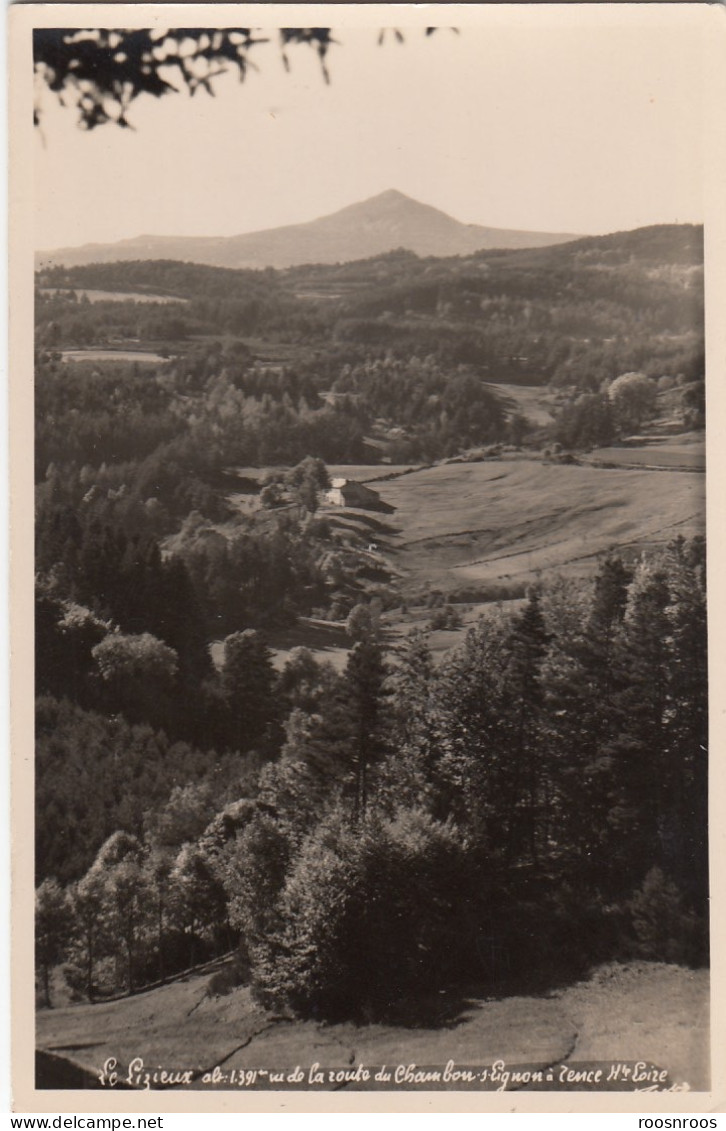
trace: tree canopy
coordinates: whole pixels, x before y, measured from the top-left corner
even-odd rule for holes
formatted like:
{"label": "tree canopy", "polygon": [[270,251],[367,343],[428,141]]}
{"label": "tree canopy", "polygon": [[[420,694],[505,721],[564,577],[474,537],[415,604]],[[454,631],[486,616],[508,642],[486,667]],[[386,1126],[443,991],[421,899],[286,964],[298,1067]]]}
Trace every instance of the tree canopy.
{"label": "tree canopy", "polygon": [[[127,113],[133,101],[142,93],[158,97],[185,90],[192,96],[201,88],[212,96],[214,79],[232,69],[243,82],[250,69],[257,69],[252,57],[254,47],[270,42],[271,36],[260,29],[246,28],[97,29],[89,28],[38,28],[33,33],[34,69],[37,77],[66,104],[72,103],[79,112],[79,125],[87,131],[110,122],[126,128],[132,126]],[[275,30],[284,66],[290,70],[289,47],[302,44],[317,52],[324,81],[329,81],[326,59],[331,46],[336,43],[331,28],[281,28]],[[397,41],[403,42],[402,32],[392,29]],[[36,105],[34,116],[37,125],[41,111]],[[384,42],[385,30],[379,34],[378,43]],[[427,36],[437,29],[425,28]]]}
{"label": "tree canopy", "polygon": [[[254,46],[270,41],[267,36],[251,28],[92,29],[82,28],[41,28],[33,31],[34,72],[63,103],[72,102],[79,112],[79,125],[88,130],[110,122],[126,128],[131,124],[126,114],[132,102],[143,93],[158,97],[185,89],[192,96],[201,88],[213,95],[212,80],[231,69],[236,70],[241,82],[254,65],[250,57]],[[277,31],[284,65],[289,68],[287,49],[294,44],[307,44],[318,53],[324,78],[329,79],[324,60],[333,40],[330,28],[284,28]],[[39,112],[36,108],[35,119],[37,124]]]}

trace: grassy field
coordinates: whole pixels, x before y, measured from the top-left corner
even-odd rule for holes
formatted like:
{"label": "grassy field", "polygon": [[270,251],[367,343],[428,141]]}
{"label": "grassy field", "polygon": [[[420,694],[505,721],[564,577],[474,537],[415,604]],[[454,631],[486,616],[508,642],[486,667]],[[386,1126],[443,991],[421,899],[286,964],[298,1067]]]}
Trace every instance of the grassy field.
{"label": "grassy field", "polygon": [[661,471],[559,464],[522,456],[467,464],[442,464],[376,485],[384,501],[396,509],[389,520],[397,532],[391,542],[395,563],[406,579],[406,588],[415,593],[436,587],[450,593],[500,584],[525,583],[540,574],[558,570],[587,576],[593,569],[598,556],[613,548],[635,550],[664,545],[678,534],[689,537],[703,532],[705,507],[703,476],[681,471]]}
{"label": "grassy field", "polygon": [[[434,662],[438,664],[451,649],[461,644],[467,631],[474,626],[479,618],[492,605],[491,601],[454,605],[461,622],[456,628],[432,628],[431,623],[438,610],[424,606],[409,607],[405,610],[395,609],[384,614],[382,621],[384,628],[384,639],[390,652],[395,653],[399,650],[405,639],[415,630],[424,631]],[[496,602],[513,611],[521,607],[525,597],[500,600]]]}
{"label": "grassy field", "polygon": [[[273,665],[277,670],[281,670],[289,658],[292,650],[301,646],[308,648],[318,660],[330,663],[339,672],[345,667],[352,642],[346,634],[344,623],[332,623],[307,617],[300,617],[296,623],[289,627],[265,631],[265,637],[273,655]],[[224,644],[222,640],[211,643],[210,652],[214,665],[221,669],[224,655]]]}
{"label": "grassy field", "polygon": [[157,364],[166,363],[170,360],[150,351],[140,350],[69,349],[61,351],[61,359],[66,362],[135,362],[141,364]]}
{"label": "grassy field", "polygon": [[[187,304],[188,300],[180,297],[137,292],[104,291],[95,289],[81,288],[72,288],[77,298],[85,298],[92,303],[107,302],[132,302],[145,304],[152,303],[164,304],[177,303]],[[69,288],[40,288],[41,293],[48,295],[68,294]]]}
{"label": "grassy field", "polygon": [[497,394],[508,413],[518,413],[525,417],[531,424],[540,427],[551,424],[554,418],[553,413],[557,403],[556,397],[541,386],[533,386],[491,382],[487,386]]}
{"label": "grassy field", "polygon": [[584,458],[589,462],[598,463],[606,462],[625,467],[652,467],[674,469],[688,469],[702,472],[705,468],[705,446],[703,433],[689,433],[681,436],[644,438],[642,443],[628,443],[620,446],[595,449]]}
{"label": "grassy field", "polygon": [[[520,600],[533,579],[556,572],[586,578],[596,570],[598,558],[612,550],[633,554],[663,546],[680,534],[688,538],[705,531],[705,484],[697,469],[703,466],[703,433],[690,433],[679,436],[653,437],[614,448],[597,450],[573,465],[516,453],[478,462],[450,462],[428,467],[365,465],[329,467],[331,477],[341,475],[371,484],[393,512],[386,514],[329,506],[320,508],[343,543],[371,561],[410,607],[407,611],[394,609],[384,616],[387,641],[392,649],[414,627],[427,629],[435,610],[421,606],[435,589],[460,603],[461,628],[432,631],[429,644],[438,658],[455,645],[489,602]],[[270,641],[280,668],[294,646],[303,645],[341,670],[350,644],[342,626],[302,619],[294,630],[277,633]],[[239,513],[249,513],[259,506],[257,494],[243,491],[227,495]],[[234,471],[241,484],[265,475],[267,469],[239,468]],[[212,648],[219,663],[221,645]]]}
{"label": "grassy field", "polygon": [[671,1083],[687,1083],[693,1091],[708,1087],[708,973],[674,966],[641,962],[601,967],[585,981],[541,995],[488,998],[475,994],[440,1001],[440,1021],[415,1028],[392,1025],[317,1024],[276,1017],[255,1006],[245,986],[215,997],[210,994],[211,971],[114,1003],[70,1006],[38,1013],[37,1047],[87,1067],[94,1075],[109,1056],[117,1059],[121,1076],[132,1059],[141,1056],[147,1068],[190,1069],[195,1074],[190,1086],[203,1088],[202,1074],[218,1065],[227,1073],[233,1069],[290,1071],[299,1064],[306,1074],[313,1063],[352,1070],[357,1066],[440,1065],[452,1058],[458,1065],[485,1066],[500,1058],[510,1065],[573,1065],[586,1061],[649,1061],[668,1070]]}

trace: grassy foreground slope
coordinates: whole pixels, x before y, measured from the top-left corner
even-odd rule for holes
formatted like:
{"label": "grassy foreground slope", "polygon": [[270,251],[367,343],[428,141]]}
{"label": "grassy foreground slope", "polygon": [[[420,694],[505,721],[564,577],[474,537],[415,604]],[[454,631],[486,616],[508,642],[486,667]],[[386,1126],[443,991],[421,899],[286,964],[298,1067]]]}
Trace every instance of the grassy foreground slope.
{"label": "grassy foreground slope", "polygon": [[704,476],[696,472],[570,465],[517,456],[508,459],[438,465],[374,485],[385,502],[396,508],[390,523],[399,531],[393,543],[397,568],[409,576],[411,585],[436,586],[448,592],[503,582],[525,582],[541,571],[561,570],[584,575],[590,572],[596,557],[612,549],[627,548],[635,550],[664,545],[680,534],[687,538],[705,532]]}
{"label": "grassy foreground slope", "polygon": [[318,1024],[275,1017],[253,1005],[247,988],[238,988],[221,997],[209,996],[209,972],[116,1002],[40,1011],[36,1031],[39,1048],[68,1058],[96,1073],[108,1057],[116,1058],[122,1076],[132,1058],[141,1057],[147,1069],[193,1069],[193,1087],[202,1087],[201,1075],[217,1065],[230,1069],[307,1070],[315,1062],[326,1067],[418,1065],[443,1065],[451,1058],[459,1065],[488,1065],[501,1058],[511,1065],[577,1064],[586,1061],[648,1061],[668,1070],[670,1083],[687,1083],[693,1091],[708,1087],[708,972],[655,963],[601,966],[587,981],[540,996],[518,996],[490,1000],[476,995],[455,1002],[443,1025],[413,1029],[391,1025]]}

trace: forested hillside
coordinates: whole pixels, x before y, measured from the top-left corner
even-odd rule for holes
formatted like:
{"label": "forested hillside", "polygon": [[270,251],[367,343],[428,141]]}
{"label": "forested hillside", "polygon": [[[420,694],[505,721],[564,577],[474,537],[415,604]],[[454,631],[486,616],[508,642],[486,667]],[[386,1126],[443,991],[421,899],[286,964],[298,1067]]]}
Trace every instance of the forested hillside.
{"label": "forested hillside", "polygon": [[617,558],[604,561],[591,586],[542,586],[517,613],[491,611],[438,669],[422,636],[412,636],[399,656],[390,659],[373,633],[354,646],[344,673],[336,675],[301,650],[278,675],[252,630],[227,639],[223,671],[191,708],[202,728],[216,717],[217,755],[166,739],[160,723],[122,723],[119,712],[156,711],[164,678],[172,685],[174,650],[121,634],[82,650],[85,681],[102,684],[93,708],[46,697],[39,701],[38,769],[40,961],[48,967],[65,956],[70,982],[89,997],[151,980],[238,943],[260,1001],[317,1016],[384,1016],[403,999],[463,979],[492,987],[516,986],[517,973],[535,963],[543,981],[586,968],[592,960],[636,955],[697,964],[706,958],[707,875],[705,834],[707,681],[702,547],[682,544],[632,570]]}
{"label": "forested hillside", "polygon": [[[685,225],[650,228],[527,251],[491,251],[450,259],[427,259],[402,251],[355,263],[274,271],[235,271],[169,262],[135,262],[45,270],[40,281],[47,287],[80,287],[168,294],[190,300],[183,313],[184,334],[242,334],[301,344],[337,342],[351,360],[360,358],[359,350],[391,350],[403,356],[432,354],[441,362],[470,365],[495,380],[516,380],[538,384],[552,382],[592,390],[619,373],[643,369],[650,376],[684,373],[693,379],[702,372],[703,260],[702,228]],[[47,298],[38,308],[41,342],[70,345],[109,341],[124,319],[120,311],[54,309]],[[165,310],[150,321],[149,310],[128,310],[126,325],[133,337],[173,339],[182,312]],[[49,320],[58,325],[48,332]]]}
{"label": "forested hillside", "polygon": [[[235,948],[239,975],[265,1005],[304,1016],[365,1019],[388,1016],[423,992],[472,982],[490,991],[512,990],[535,963],[543,985],[605,959],[635,956],[698,964],[707,958],[707,703],[705,545],[702,537],[638,539],[591,559],[577,574],[534,573],[507,604],[488,604],[446,656],[434,658],[427,633],[400,633],[411,595],[405,555],[397,559],[383,489],[375,511],[330,503],[331,465],[357,479],[405,475],[415,464],[511,459],[577,468],[586,451],[651,430],[663,436],[704,427],[702,232],[688,226],[655,228],[534,250],[424,260],[404,251],[354,263],[252,272],[159,260],[45,270],[36,282],[37,960],[46,1005],[57,989],[88,1000],[135,989]],[[348,649],[337,669],[307,645],[273,654],[270,633],[333,626]],[[445,533],[503,546],[516,516],[494,518],[484,490],[473,505],[478,528]],[[505,383],[547,393],[552,422],[530,419],[498,386]],[[587,501],[567,504],[582,539],[598,506],[596,472],[588,466]],[[461,627],[461,614],[428,583],[427,602],[445,626]],[[425,530],[429,550],[444,532]]]}

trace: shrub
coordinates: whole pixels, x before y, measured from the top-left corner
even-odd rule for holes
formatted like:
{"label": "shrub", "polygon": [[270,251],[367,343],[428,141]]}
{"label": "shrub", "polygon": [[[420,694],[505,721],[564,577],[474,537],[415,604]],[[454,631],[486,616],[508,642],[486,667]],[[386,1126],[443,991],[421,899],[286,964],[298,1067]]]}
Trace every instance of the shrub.
{"label": "shrub", "polygon": [[706,956],[705,926],[696,914],[685,906],[683,898],[676,885],[664,875],[660,868],[656,867],[648,872],[642,886],[633,896],[627,906],[631,918],[635,952],[640,957],[652,960],[697,965],[704,961]]}
{"label": "shrub", "polygon": [[463,621],[461,613],[454,605],[448,604],[443,609],[439,609],[432,617],[429,626],[431,630],[453,630],[459,628],[463,625]]}
{"label": "shrub", "polygon": [[151,634],[127,635],[115,632],[109,634],[91,650],[103,680],[107,682],[138,681],[155,681],[165,685],[171,682],[177,670],[177,653]]}
{"label": "shrub", "polygon": [[213,999],[229,995],[235,989],[246,984],[249,976],[248,964],[244,955],[239,951],[232,959],[226,962],[210,976],[206,986],[205,997]]}
{"label": "shrub", "polygon": [[605,903],[597,892],[578,883],[571,885],[562,874],[526,868],[498,877],[488,861],[480,859],[473,862],[479,869],[479,898],[469,921],[476,933],[476,945],[468,960],[471,977],[490,994],[538,994],[558,985],[565,985],[584,975],[593,964],[613,959],[622,949],[622,915]]}
{"label": "shrub", "polygon": [[305,842],[290,871],[278,902],[279,926],[257,947],[253,957],[253,980],[258,998],[267,1006],[282,1007],[308,1017],[374,1019],[393,1015],[404,999],[438,990],[450,981],[458,960],[458,915],[467,902],[462,886],[467,884],[463,845],[453,825],[436,821],[420,810],[404,811],[391,820],[370,819],[360,827],[352,827],[338,814],[318,827]]}
{"label": "shrub", "polygon": [[644,373],[625,373],[617,378],[608,386],[607,395],[613,406],[617,420],[621,428],[627,430],[638,426],[653,413],[657,391],[656,383],[649,379]]}

